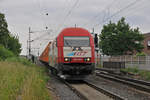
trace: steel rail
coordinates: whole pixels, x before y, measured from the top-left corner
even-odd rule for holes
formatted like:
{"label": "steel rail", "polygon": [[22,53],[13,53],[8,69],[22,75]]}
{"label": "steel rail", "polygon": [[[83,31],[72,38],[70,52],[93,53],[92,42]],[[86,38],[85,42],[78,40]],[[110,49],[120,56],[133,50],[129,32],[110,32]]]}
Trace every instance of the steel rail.
{"label": "steel rail", "polygon": [[[101,87],[99,87],[85,80],[83,82],[87,85],[91,87],[99,92],[104,94],[104,95],[108,96],[113,99],[116,100],[127,100],[127,99],[116,94]],[[73,91],[82,99],[85,100],[90,100],[85,96],[81,93],[81,92],[74,88],[71,84],[66,81],[61,79],[61,81],[62,81]]]}
{"label": "steel rail", "polygon": [[121,96],[114,93],[105,89],[101,87],[98,87],[90,82],[86,81],[84,81],[87,85],[91,87],[104,94],[114,99],[115,100],[128,100],[126,98],[122,97]]}
{"label": "steel rail", "polygon": [[70,84],[66,81],[63,79],[59,79],[66,84],[73,92],[77,94],[77,97],[78,95],[81,99],[85,100],[89,100],[89,99],[76,89]]}
{"label": "steel rail", "polygon": [[[127,100],[127,99],[116,94],[101,87],[99,87],[85,80],[81,82],[84,83],[89,86],[101,93],[115,100]],[[65,86],[67,86],[78,96],[83,100],[90,100],[88,98],[79,91],[73,87],[70,83],[63,79],[58,76],[55,76],[55,78],[59,80],[65,84],[67,85]]]}
{"label": "steel rail", "polygon": [[122,76],[121,78],[121,76],[109,73],[103,73],[102,71],[103,74],[110,75],[119,79],[126,80],[127,81],[134,82],[138,84],[149,86],[150,86],[150,82],[142,80],[134,79]]}
{"label": "steel rail", "polygon": [[131,79],[125,78],[122,77],[122,78],[118,76],[112,74],[106,73],[98,73],[97,71],[96,75],[110,80],[113,81],[111,80],[118,82],[129,85],[130,86],[142,91],[150,93],[150,86],[146,84],[150,84],[148,83],[144,83],[144,81],[134,80],[133,80],[130,78]]}
{"label": "steel rail", "polygon": [[[120,79],[129,81],[134,82],[139,84],[144,85],[150,86],[150,82],[142,80],[130,78],[129,77],[119,76],[119,75],[112,72],[112,70],[108,71],[110,70],[105,70],[100,68],[96,68],[97,71],[104,71],[102,72],[101,73],[115,77]],[[104,72],[108,72],[109,73],[104,73]]]}

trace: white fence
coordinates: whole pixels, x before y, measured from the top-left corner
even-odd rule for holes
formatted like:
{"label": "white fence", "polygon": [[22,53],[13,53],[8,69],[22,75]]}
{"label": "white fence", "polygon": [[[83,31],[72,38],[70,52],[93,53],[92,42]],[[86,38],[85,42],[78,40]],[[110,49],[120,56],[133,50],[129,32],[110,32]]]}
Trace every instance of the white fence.
{"label": "white fence", "polygon": [[97,59],[97,63],[101,65],[102,66],[103,66],[103,62],[107,61],[114,62],[125,62],[125,66],[126,68],[129,67],[136,67],[140,69],[149,70],[150,70],[150,56],[134,56],[127,55],[123,56],[101,56]]}

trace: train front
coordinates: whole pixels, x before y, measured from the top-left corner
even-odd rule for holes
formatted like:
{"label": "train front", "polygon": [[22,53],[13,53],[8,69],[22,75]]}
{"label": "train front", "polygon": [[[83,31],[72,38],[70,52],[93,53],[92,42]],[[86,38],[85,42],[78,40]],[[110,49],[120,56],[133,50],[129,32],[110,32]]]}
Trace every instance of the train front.
{"label": "train front", "polygon": [[62,32],[62,58],[62,62],[60,66],[61,72],[62,77],[73,79],[82,79],[91,74],[94,72],[95,60],[94,47],[94,43],[93,38],[90,33],[86,30],[81,28],[68,28]]}

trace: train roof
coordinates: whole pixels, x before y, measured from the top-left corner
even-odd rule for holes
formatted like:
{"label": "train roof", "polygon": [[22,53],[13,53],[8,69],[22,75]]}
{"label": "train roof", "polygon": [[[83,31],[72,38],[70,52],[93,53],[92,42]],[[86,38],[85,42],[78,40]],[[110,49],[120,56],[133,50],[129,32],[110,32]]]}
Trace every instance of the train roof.
{"label": "train roof", "polygon": [[[71,28],[66,28],[62,30],[58,36],[62,36],[60,35],[66,36],[64,35],[69,36],[74,36],[78,35],[79,36],[83,35],[84,36],[89,36],[90,35],[91,36],[90,32],[87,30],[83,28],[75,27],[69,27]],[[82,33],[83,34],[81,34],[81,33]]]}

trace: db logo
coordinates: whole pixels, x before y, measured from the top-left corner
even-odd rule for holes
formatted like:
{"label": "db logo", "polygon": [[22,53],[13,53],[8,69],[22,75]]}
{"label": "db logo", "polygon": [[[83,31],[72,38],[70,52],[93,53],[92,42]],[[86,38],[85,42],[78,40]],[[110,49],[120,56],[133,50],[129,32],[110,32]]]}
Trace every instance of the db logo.
{"label": "db logo", "polygon": [[80,51],[82,52],[74,52],[74,56],[86,56],[84,55],[88,52],[84,51]]}

